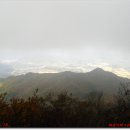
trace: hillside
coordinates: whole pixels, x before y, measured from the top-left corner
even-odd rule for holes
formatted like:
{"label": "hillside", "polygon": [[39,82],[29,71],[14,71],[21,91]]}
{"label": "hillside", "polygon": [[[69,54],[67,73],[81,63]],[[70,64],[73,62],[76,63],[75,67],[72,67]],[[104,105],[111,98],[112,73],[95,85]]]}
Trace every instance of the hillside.
{"label": "hillside", "polygon": [[88,93],[95,91],[99,91],[104,93],[104,95],[108,95],[110,96],[116,93],[119,87],[121,82],[129,82],[130,80],[125,78],[120,77],[110,72],[105,71],[99,68],[87,73],[76,73],[68,71],[63,72],[59,73],[46,73],[42,74],[32,73],[28,73],[24,75],[16,76],[12,76],[5,79],[0,80],[0,92],[7,92],[9,96],[9,97],[16,96],[25,97],[29,95],[32,95],[33,91],[37,88],[39,89],[39,93],[40,95],[44,95],[48,93],[49,92],[53,92],[57,93],[61,92],[66,91],[73,94],[73,95],[81,98],[85,98]]}

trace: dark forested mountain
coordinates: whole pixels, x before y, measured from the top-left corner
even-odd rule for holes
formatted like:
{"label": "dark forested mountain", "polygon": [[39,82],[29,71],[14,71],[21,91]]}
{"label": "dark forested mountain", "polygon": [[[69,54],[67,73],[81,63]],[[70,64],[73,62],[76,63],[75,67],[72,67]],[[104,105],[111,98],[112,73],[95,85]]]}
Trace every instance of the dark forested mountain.
{"label": "dark forested mountain", "polygon": [[99,68],[87,73],[76,73],[68,71],[63,72],[59,73],[46,73],[42,74],[32,73],[28,73],[24,75],[16,76],[12,76],[5,79],[1,79],[0,82],[0,92],[7,92],[9,96],[20,96],[25,97],[31,95],[36,88],[40,89],[39,90],[39,94],[42,95],[44,95],[48,93],[49,92],[53,92],[57,93],[61,92],[66,91],[69,93],[71,93],[75,96],[82,98],[85,98],[88,93],[95,91],[99,91],[104,93],[104,95],[106,95],[110,96],[117,92],[118,88],[120,87],[120,83],[123,82],[128,82],[130,81],[129,79],[120,77],[110,72],[105,71]]}

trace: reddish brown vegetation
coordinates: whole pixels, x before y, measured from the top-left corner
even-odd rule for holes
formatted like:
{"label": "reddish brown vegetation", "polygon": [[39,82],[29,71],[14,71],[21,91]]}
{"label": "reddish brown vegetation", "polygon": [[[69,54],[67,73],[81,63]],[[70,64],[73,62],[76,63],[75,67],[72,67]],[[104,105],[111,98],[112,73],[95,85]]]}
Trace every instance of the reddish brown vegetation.
{"label": "reddish brown vegetation", "polygon": [[6,94],[1,94],[0,97],[0,126],[3,127],[109,127],[109,124],[113,124],[130,123],[130,91],[124,85],[119,91],[119,94],[118,94],[114,103],[105,103],[101,94],[99,93],[93,93],[89,94],[86,100],[82,101],[73,97],[65,92],[60,94],[56,96],[49,94],[45,97],[39,97],[37,94],[37,90],[35,91],[33,96],[27,99],[13,98],[9,101],[5,100]]}

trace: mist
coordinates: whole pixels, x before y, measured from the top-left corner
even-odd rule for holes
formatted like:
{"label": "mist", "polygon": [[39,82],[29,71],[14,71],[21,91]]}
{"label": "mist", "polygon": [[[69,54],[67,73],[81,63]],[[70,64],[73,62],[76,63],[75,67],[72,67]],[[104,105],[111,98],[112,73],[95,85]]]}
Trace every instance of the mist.
{"label": "mist", "polygon": [[85,72],[97,67],[103,68],[104,69],[126,77],[130,77],[130,68],[129,66],[130,62],[129,58],[130,40],[129,33],[130,35],[130,18],[129,14],[130,10],[130,0],[80,0],[75,0],[67,1],[63,0],[59,1],[53,0],[55,1],[47,0],[39,1],[33,0],[24,1],[18,0],[19,1],[13,0],[10,1],[6,0],[0,0],[0,45],[0,64],[10,65],[15,70],[11,73],[23,73],[31,71],[40,72],[58,72],[68,70],[72,71]]}

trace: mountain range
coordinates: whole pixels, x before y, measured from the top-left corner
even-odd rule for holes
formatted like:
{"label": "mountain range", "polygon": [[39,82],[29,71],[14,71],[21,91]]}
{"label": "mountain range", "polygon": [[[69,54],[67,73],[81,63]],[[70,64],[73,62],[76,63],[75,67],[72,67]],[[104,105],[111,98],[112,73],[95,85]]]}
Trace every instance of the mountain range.
{"label": "mountain range", "polygon": [[17,96],[20,97],[25,97],[29,96],[33,94],[34,90],[38,88],[39,92],[39,95],[44,95],[48,93],[48,92],[52,92],[57,93],[67,91],[68,93],[72,93],[72,95],[77,97],[84,98],[85,98],[88,93],[93,92],[103,92],[104,95],[110,97],[117,92],[120,86],[120,83],[125,82],[130,82],[130,79],[120,77],[110,72],[104,71],[103,69],[98,68],[86,73],[77,73],[69,71],[62,72],[58,73],[45,73],[41,74],[37,73],[28,73],[23,75],[15,76],[11,76],[7,78],[0,79],[0,93],[7,92],[8,96],[11,97]]}

